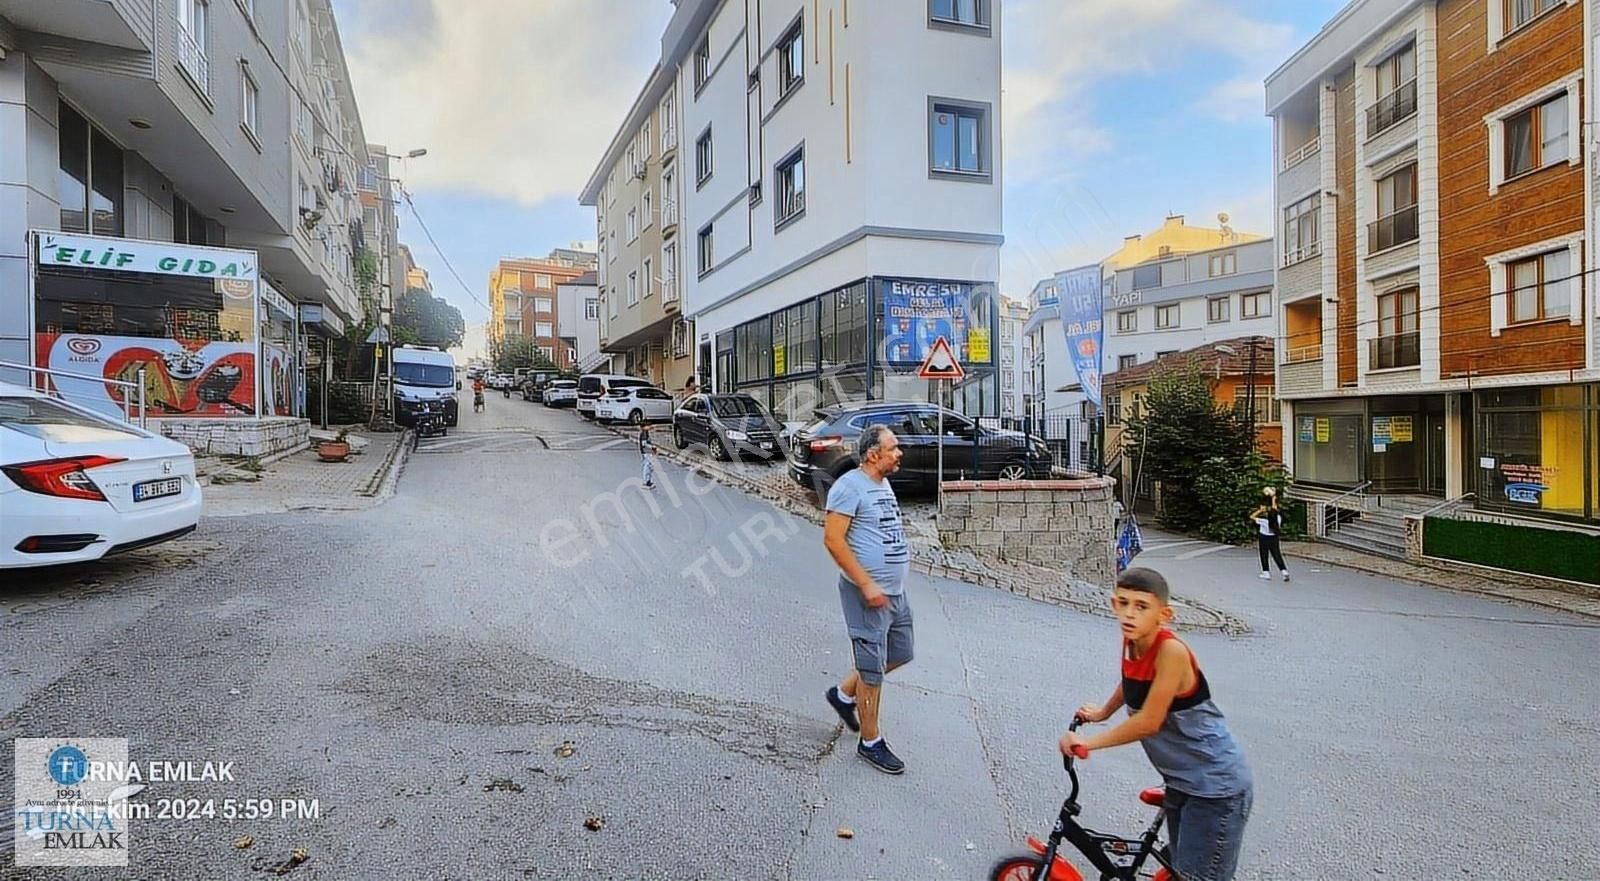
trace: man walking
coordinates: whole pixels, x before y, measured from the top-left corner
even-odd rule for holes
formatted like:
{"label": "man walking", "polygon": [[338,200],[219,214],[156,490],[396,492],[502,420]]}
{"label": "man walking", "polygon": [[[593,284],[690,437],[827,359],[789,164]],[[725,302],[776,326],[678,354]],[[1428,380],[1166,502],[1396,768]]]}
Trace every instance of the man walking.
{"label": "man walking", "polygon": [[842,607],[853,649],[855,671],[825,693],[828,701],[851,731],[859,731],[858,755],[887,774],[902,774],[905,766],[881,736],[878,723],[882,684],[885,674],[913,660],[912,614],[904,589],[911,565],[898,502],[887,478],[899,468],[902,456],[897,437],[883,424],[873,424],[864,431],[857,444],[858,467],[842,476],[833,486],[827,496],[824,545],[842,572],[839,584]]}

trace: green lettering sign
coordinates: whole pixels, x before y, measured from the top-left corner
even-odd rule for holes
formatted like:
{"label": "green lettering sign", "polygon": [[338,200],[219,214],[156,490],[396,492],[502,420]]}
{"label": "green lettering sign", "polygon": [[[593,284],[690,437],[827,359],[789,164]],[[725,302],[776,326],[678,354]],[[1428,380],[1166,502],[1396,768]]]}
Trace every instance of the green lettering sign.
{"label": "green lettering sign", "polygon": [[76,252],[77,251],[73,248],[63,246],[56,249],[56,258],[55,262],[60,263],[71,263]]}
{"label": "green lettering sign", "polygon": [[207,275],[214,273],[217,268],[216,264],[208,260],[200,259],[195,270],[202,274]]}
{"label": "green lettering sign", "polygon": [[178,265],[177,259],[173,257],[163,257],[158,262],[158,267],[164,271],[170,271],[175,269]]}

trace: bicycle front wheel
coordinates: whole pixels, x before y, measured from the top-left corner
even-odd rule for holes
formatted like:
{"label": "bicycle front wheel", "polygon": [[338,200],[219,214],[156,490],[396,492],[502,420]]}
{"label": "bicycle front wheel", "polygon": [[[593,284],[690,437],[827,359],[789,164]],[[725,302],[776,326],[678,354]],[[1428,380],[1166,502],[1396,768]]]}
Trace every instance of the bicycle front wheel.
{"label": "bicycle front wheel", "polygon": [[1058,857],[1051,872],[1045,874],[1043,857],[1035,854],[1010,856],[995,864],[989,875],[989,881],[1051,881],[1084,881],[1083,876],[1069,863]]}

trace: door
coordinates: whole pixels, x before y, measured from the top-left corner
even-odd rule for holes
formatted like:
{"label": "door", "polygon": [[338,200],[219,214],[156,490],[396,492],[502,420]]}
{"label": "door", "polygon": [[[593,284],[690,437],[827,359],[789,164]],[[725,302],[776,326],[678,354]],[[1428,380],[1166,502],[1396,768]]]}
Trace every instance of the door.
{"label": "door", "polygon": [[1424,474],[1424,492],[1443,496],[1446,492],[1446,431],[1445,418],[1442,414],[1428,413],[1423,419],[1427,434]]}

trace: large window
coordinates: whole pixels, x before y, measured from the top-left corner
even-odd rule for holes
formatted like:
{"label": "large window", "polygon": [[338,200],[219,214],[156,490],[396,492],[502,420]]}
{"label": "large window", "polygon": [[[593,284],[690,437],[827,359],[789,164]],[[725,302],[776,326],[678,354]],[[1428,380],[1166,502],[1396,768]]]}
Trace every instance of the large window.
{"label": "large window", "polygon": [[1216,277],[1230,275],[1237,273],[1237,253],[1232,251],[1221,254],[1210,255],[1208,262],[1208,277]]}
{"label": "large window", "polygon": [[1506,119],[1503,126],[1504,143],[1505,178],[1510,179],[1567,160],[1570,154],[1568,92],[1561,93]]}
{"label": "large window", "polygon": [[1377,134],[1414,115],[1417,109],[1416,71],[1416,52],[1414,43],[1378,62],[1375,71],[1376,76],[1375,85],[1379,99],[1369,108],[1367,132],[1369,137]]}
{"label": "large window", "polygon": [[708,81],[710,74],[710,58],[709,35],[702,38],[695,51],[693,64],[695,88],[697,92]]}
{"label": "large window", "polygon": [[1476,399],[1478,422],[1475,454],[1478,504],[1483,507],[1534,514],[1600,520],[1600,386],[1564,385],[1479,392]]}
{"label": "large window", "polygon": [[980,104],[933,98],[930,102],[930,160],[932,173],[956,176],[965,175],[987,177],[991,169],[988,129],[988,107]]}
{"label": "large window", "polygon": [[1283,264],[1287,266],[1320,255],[1320,194],[1314,194],[1284,209],[1283,238]]}
{"label": "large window", "polygon": [[989,0],[929,0],[929,16],[931,21],[940,24],[951,24],[969,27],[986,28],[989,24]]}
{"label": "large window", "polygon": [[713,267],[713,228],[710,224],[699,231],[697,238],[697,249],[698,271],[702,275],[710,271]]}
{"label": "large window", "polygon": [[637,306],[639,302],[638,271],[628,273],[626,284],[627,306],[632,307]]}
{"label": "large window", "polygon": [[241,62],[240,68],[241,80],[241,124],[259,148],[260,131],[258,124],[259,87],[245,64]]}
{"label": "large window", "polygon": [[1134,268],[1132,279],[1133,290],[1144,290],[1160,287],[1162,282],[1162,269],[1160,264],[1148,264]]}
{"label": "large window", "polygon": [[535,327],[535,336],[542,339],[550,338],[555,336],[554,327],[552,322],[536,322]]}
{"label": "large window", "polygon": [[1373,340],[1370,369],[1386,369],[1417,366],[1420,362],[1419,309],[1419,294],[1417,289],[1411,288],[1381,295],[1377,298],[1378,312],[1378,336]]}
{"label": "large window", "polygon": [[1138,314],[1136,310],[1125,310],[1117,313],[1116,318],[1117,333],[1129,333],[1136,332],[1138,328]]}
{"label": "large window", "polygon": [[1369,225],[1369,253],[1375,253],[1414,241],[1418,238],[1417,191],[1417,166],[1413,164],[1401,168],[1380,179],[1377,183],[1376,211],[1378,219]]}
{"label": "large window", "polygon": [[57,180],[57,196],[60,207],[60,226],[63,231],[119,236],[124,234],[124,160],[122,151],[102,132],[63,102],[59,106],[59,172]]}
{"label": "large window", "polygon": [[209,79],[207,51],[209,0],[178,0],[178,21],[177,44],[180,67],[198,89],[204,94],[209,91]]}
{"label": "large window", "polygon": [[1231,317],[1230,310],[1231,298],[1226,296],[1207,299],[1208,323],[1221,323],[1229,321]]}
{"label": "large window", "polygon": [[713,162],[712,131],[709,126],[698,138],[696,144],[696,161],[697,185],[702,185],[711,178],[714,167]]}
{"label": "large window", "polygon": [[1117,368],[1119,371],[1129,369],[1137,365],[1138,361],[1138,354],[1124,354],[1118,356]]}
{"label": "large window", "polygon": [[1241,318],[1250,319],[1264,317],[1271,314],[1271,292],[1257,292],[1257,293],[1241,295]]}
{"label": "large window", "polygon": [[598,298],[585,298],[585,319],[591,321],[598,320],[599,314],[599,305]]}
{"label": "large window", "polygon": [[1169,304],[1155,307],[1155,328],[1160,329],[1171,329],[1178,328],[1181,322],[1180,313],[1180,308],[1178,304]]}
{"label": "large window", "polygon": [[642,263],[642,297],[649,298],[653,293],[655,277],[654,272],[654,262],[652,257],[645,257]]}
{"label": "large window", "polygon": [[777,43],[777,61],[780,99],[786,96],[802,83],[804,78],[804,53],[803,14]]}
{"label": "large window", "polygon": [[806,202],[805,181],[804,150],[801,146],[777,165],[774,172],[776,194],[775,203],[775,224],[780,227],[804,213]]}
{"label": "large window", "polygon": [[661,268],[663,292],[663,302],[670,303],[677,301],[679,297],[678,293],[677,240],[667,242],[663,246]]}
{"label": "large window", "polygon": [[1572,252],[1567,248],[1508,264],[1505,270],[1508,274],[1510,298],[1510,323],[1529,322],[1555,318],[1568,318],[1571,314],[1574,284]]}
{"label": "large window", "polygon": [[1564,4],[1565,0],[1497,0],[1502,3],[1503,27],[1504,32],[1508,33],[1520,28],[1546,13]]}

